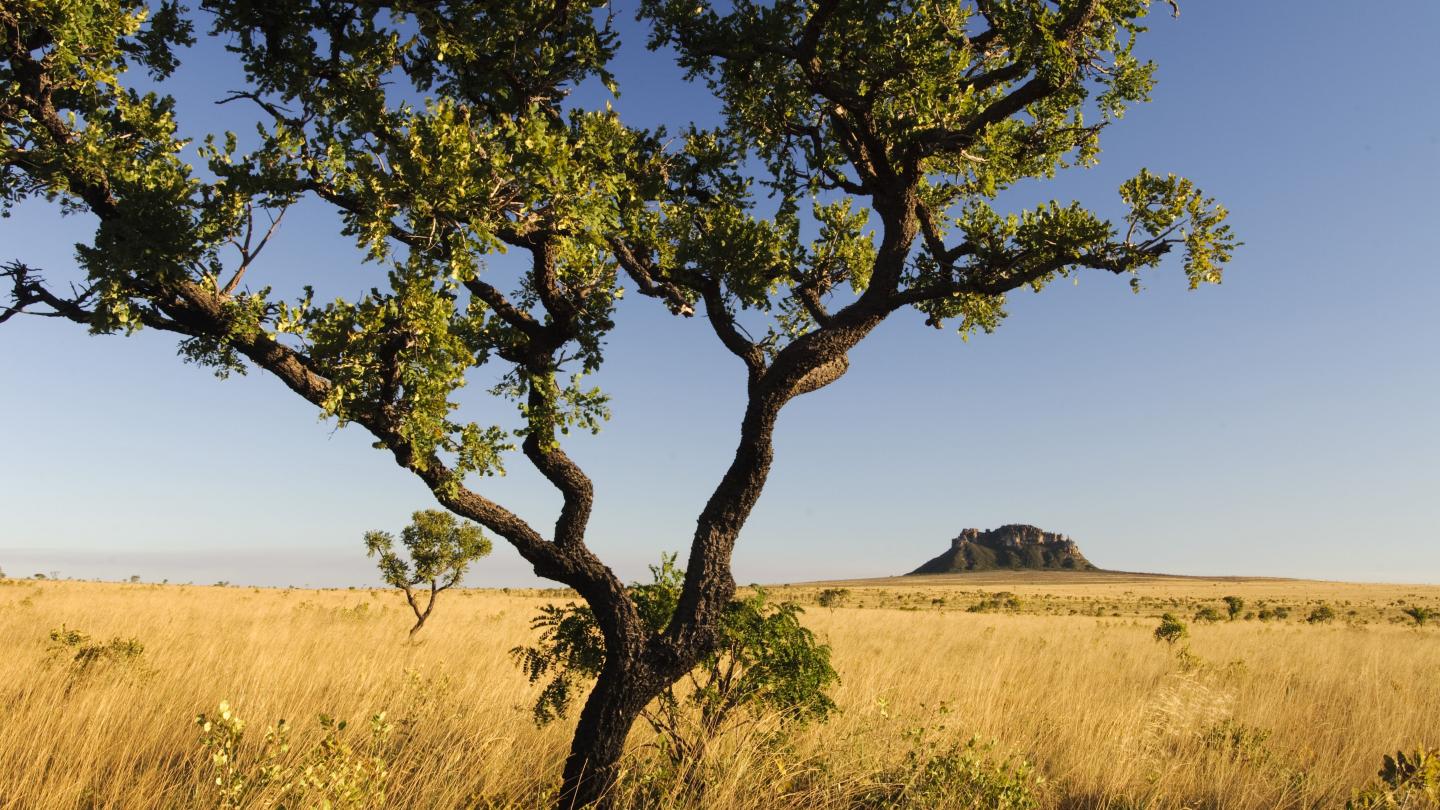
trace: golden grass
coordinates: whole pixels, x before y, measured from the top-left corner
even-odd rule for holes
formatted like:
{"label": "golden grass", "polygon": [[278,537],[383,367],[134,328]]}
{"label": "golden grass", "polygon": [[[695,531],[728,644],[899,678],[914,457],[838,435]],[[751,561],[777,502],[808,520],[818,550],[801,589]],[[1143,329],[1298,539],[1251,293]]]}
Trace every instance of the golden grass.
{"label": "golden grass", "polygon": [[[744,730],[717,747],[704,796],[674,803],[709,808],[845,807],[868,785],[895,777],[910,751],[979,736],[1037,765],[1046,807],[1336,807],[1373,775],[1382,752],[1440,742],[1440,630],[1402,626],[1399,603],[1440,605],[1440,588],[1294,582],[1003,576],[843,585],[850,591],[839,608],[813,606],[824,584],[779,588],[779,596],[807,603],[806,623],[831,644],[842,682],[833,693],[843,712],[827,723],[802,730],[783,746],[758,744],[766,724]],[[534,592],[464,591],[441,603],[417,646],[404,644],[408,621],[399,595],[384,591],[323,591],[11,581],[0,586],[0,808],[191,807],[207,801],[209,772],[193,717],[226,699],[250,725],[245,739],[254,749],[266,725],[284,717],[296,728],[297,750],[318,739],[317,713],[359,721],[383,709],[397,728],[389,752],[387,807],[538,806],[556,778],[568,740],[568,726],[534,728],[528,710],[535,694],[505,652],[532,639],[527,620],[549,599]],[[1192,624],[1190,646],[1200,665],[1187,669],[1151,635],[1161,609],[1189,619],[1196,606],[1228,594],[1293,608],[1287,621]],[[64,624],[101,639],[137,637],[147,648],[138,665],[98,665],[82,676],[50,652],[49,631]],[[1022,601],[1019,613],[966,613],[982,592],[1013,591]],[[1333,604],[1341,620],[1327,626],[1304,623],[1309,604]],[[642,756],[648,735],[641,729],[631,743]]]}

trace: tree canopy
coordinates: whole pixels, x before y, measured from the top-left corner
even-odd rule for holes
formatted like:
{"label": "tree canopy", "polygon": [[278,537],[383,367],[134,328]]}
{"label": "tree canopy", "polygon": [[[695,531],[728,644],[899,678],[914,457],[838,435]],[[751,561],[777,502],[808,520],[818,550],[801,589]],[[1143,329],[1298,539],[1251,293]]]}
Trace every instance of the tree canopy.
{"label": "tree canopy", "polygon": [[[76,247],[80,277],[64,292],[17,256],[5,268],[13,294],[0,322],[24,312],[70,319],[101,333],[156,329],[178,334],[182,356],[224,375],[260,367],[341,425],[360,425],[453,511],[504,537],[541,575],[572,585],[594,606],[610,664],[590,700],[620,710],[582,714],[580,735],[612,738],[636,716],[626,697],[679,677],[710,648],[734,589],[729,554],[769,474],[774,423],[783,405],[844,375],[850,350],[890,314],[913,309],[929,325],[968,334],[1000,324],[1008,294],[1091,269],[1136,279],[1177,247],[1190,285],[1217,282],[1235,244],[1223,208],[1182,177],[1143,170],[1121,185],[1112,217],[1064,200],[1011,212],[999,200],[1007,188],[1097,163],[1103,130],[1151,93],[1155,66],[1135,56],[1149,0],[643,0],[634,6],[654,48],[673,48],[681,70],[719,101],[722,123],[708,128],[677,120],[672,131],[629,126],[607,103],[581,104],[575,91],[590,82],[618,91],[607,65],[621,45],[610,4],[590,0],[203,0],[197,15],[170,1],[17,0],[0,8],[0,206],[35,197],[97,217],[96,232]],[[567,432],[597,429],[608,414],[606,395],[588,381],[601,368],[619,297],[631,290],[684,317],[699,315],[744,368],[747,403],[735,459],[700,512],[677,608],[662,634],[647,630],[621,582],[584,544],[594,487],[561,445]],[[300,272],[281,277],[262,253],[285,210],[305,198],[333,206],[375,281],[366,294],[344,298],[274,293],[311,283]],[[172,75],[200,23],[243,65],[247,85],[222,99],[254,110],[255,134],[214,133],[194,143],[181,134],[173,99],[139,86]],[[520,452],[564,497],[552,531],[539,529],[479,491]],[[515,422],[480,421],[460,413],[457,394],[481,367],[500,381],[491,392],[516,403]],[[511,250],[529,261],[516,280],[489,273],[487,258]]]}

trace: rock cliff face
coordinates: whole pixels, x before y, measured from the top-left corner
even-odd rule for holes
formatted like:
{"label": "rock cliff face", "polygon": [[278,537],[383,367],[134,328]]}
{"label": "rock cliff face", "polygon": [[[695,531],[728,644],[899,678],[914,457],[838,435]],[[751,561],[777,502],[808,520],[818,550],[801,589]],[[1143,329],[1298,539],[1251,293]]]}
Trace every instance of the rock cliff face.
{"label": "rock cliff face", "polygon": [[1076,543],[1065,535],[1047,532],[1030,525],[1012,524],[986,531],[972,528],[964,530],[952,540],[950,549],[916,569],[910,574],[926,574],[1009,569],[1074,570],[1099,570],[1084,557]]}

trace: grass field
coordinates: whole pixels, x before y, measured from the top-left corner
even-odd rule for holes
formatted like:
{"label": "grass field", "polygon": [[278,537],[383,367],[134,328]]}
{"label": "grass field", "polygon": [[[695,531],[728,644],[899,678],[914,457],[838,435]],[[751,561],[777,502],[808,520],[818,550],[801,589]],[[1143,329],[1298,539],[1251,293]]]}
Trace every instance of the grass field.
{"label": "grass field", "polygon": [[[1044,808],[1336,808],[1375,775],[1382,753],[1440,743],[1440,628],[1417,625],[1401,611],[1412,606],[1440,608],[1438,587],[1058,573],[971,575],[777,586],[774,595],[806,604],[805,622],[833,647],[839,715],[788,735],[764,718],[727,736],[711,751],[704,795],[675,796],[647,776],[648,732],[637,729],[628,792],[656,806],[727,808],[870,807],[886,785],[918,778],[935,764],[1031,763],[1030,789]],[[242,776],[259,768],[266,727],[283,718],[293,729],[289,759],[316,748],[321,713],[351,721],[316,773],[362,785],[356,794],[389,807],[542,806],[558,774],[570,730],[564,723],[537,730],[528,711],[535,693],[506,652],[533,639],[528,620],[545,602],[566,600],[559,592],[471,590],[442,601],[418,645],[406,645],[407,615],[399,594],[377,590],[292,590],[9,580],[0,585],[0,808],[211,807],[220,801],[214,750],[202,748],[195,717],[225,701],[248,725],[227,766]],[[103,641],[135,638],[144,652],[123,644],[85,663],[50,635],[62,626]],[[1153,639],[1152,633],[1163,611],[1190,622],[1187,655]],[[1246,600],[1235,621],[1194,622],[1194,612],[1207,605],[1224,615],[1227,594]],[[389,735],[372,744],[368,719],[383,710]],[[1335,612],[1330,623],[1305,621],[1322,602]]]}

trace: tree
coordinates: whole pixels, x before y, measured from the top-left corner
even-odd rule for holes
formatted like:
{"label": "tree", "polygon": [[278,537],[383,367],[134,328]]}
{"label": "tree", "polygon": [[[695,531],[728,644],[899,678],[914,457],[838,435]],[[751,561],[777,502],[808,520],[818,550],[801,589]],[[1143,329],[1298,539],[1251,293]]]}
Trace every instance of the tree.
{"label": "tree", "polygon": [[[604,0],[202,0],[210,28],[243,65],[248,85],[222,100],[255,110],[254,144],[221,133],[192,148],[179,132],[171,99],[135,90],[134,69],[166,78],[194,38],[192,22],[176,2],[25,0],[0,7],[0,201],[39,197],[94,216],[97,229],[77,250],[79,273],[67,290],[18,258],[5,266],[13,297],[0,322],[24,313],[70,320],[101,334],[154,329],[177,335],[182,356],[224,375],[260,368],[341,425],[358,425],[451,511],[506,539],[541,576],[572,586],[589,605],[605,640],[606,661],[579,717],[560,792],[562,806],[598,802],[616,779],[627,733],[643,708],[714,650],[734,591],[730,554],[768,478],[778,415],[794,398],[823,389],[847,372],[849,351],[894,313],[917,313],[929,327],[992,331],[1004,317],[1007,294],[1092,270],[1138,280],[1178,245],[1191,287],[1218,280],[1235,244],[1223,209],[1184,178],[1142,170],[1122,185],[1113,217],[1059,201],[1007,214],[997,197],[1018,183],[1097,163],[1101,132],[1151,91],[1154,66],[1133,55],[1150,0],[773,0],[639,0],[652,48],[672,47],[684,72],[717,98],[724,122],[670,133],[629,127],[608,106],[569,96],[578,87],[616,86],[606,64],[621,44]],[[662,633],[649,630],[620,580],[585,544],[594,486],[561,444],[571,430],[596,430],[608,414],[605,394],[583,380],[600,369],[618,298],[628,289],[705,323],[742,365],[746,402],[734,458],[698,515],[678,606]],[[287,208],[305,197],[333,207],[377,278],[367,295],[329,300],[310,287],[282,291],[256,283],[268,270],[262,252]],[[484,476],[498,474],[517,450],[563,497],[553,529],[546,533],[482,493]],[[518,404],[515,423],[483,424],[459,417],[456,393],[480,366],[502,378],[493,392]],[[486,256],[516,250],[528,264],[515,282],[486,270]]]}
{"label": "tree", "polygon": [[1222,598],[1226,605],[1229,620],[1233,621],[1240,615],[1244,608],[1245,602],[1243,598],[1238,596],[1226,596]]}
{"label": "tree", "polygon": [[[403,591],[417,620],[408,633],[411,640],[420,631],[431,614],[440,593],[458,584],[472,562],[489,554],[493,548],[490,540],[484,537],[480,527],[467,521],[458,520],[451,512],[431,509],[413,512],[412,522],[401,531],[400,542],[409,557],[409,562],[394,551],[394,535],[384,531],[369,531],[364,536],[368,556],[378,556],[378,565],[384,582]],[[416,586],[428,585],[429,591],[423,610],[415,593]]]}

